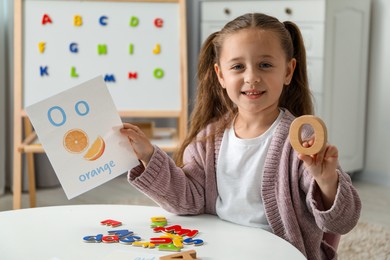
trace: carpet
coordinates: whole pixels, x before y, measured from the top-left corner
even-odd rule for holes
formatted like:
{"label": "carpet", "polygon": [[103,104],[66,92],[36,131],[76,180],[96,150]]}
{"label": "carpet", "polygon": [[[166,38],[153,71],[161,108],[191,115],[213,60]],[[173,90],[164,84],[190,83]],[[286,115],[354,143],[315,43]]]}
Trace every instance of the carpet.
{"label": "carpet", "polygon": [[390,229],[382,226],[376,225],[361,221],[357,225],[352,231],[347,234],[342,236],[340,242],[338,249],[338,260],[390,260]]}

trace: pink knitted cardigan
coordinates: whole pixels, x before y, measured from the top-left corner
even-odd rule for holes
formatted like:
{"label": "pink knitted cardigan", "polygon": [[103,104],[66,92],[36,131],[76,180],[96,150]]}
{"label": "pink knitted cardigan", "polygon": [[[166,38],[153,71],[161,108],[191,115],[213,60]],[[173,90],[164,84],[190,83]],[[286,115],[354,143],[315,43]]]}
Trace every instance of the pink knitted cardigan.
{"label": "pink knitted cardigan", "polygon": [[[324,233],[332,239],[337,238],[339,234],[344,234],[350,231],[357,223],[360,216],[361,202],[348,174],[338,168],[339,182],[335,202],[329,210],[324,211],[319,189],[311,175],[305,169],[302,162],[297,158],[297,154],[291,147],[288,136],[290,125],[294,117],[287,109],[273,136],[266,160],[261,187],[262,197],[266,215],[274,234],[286,240],[296,247],[309,259],[338,259],[334,248],[323,239]],[[189,145],[184,154],[184,168],[177,167],[172,159],[164,152],[156,146],[153,156],[146,169],[141,165],[134,168],[128,173],[129,182],[152,199],[167,211],[181,215],[216,214],[216,201],[218,194],[216,182],[216,166],[222,135],[216,135],[211,138],[203,138],[214,134],[215,124],[211,124],[199,134],[199,141]],[[303,130],[303,135],[307,137],[312,135],[311,127]]]}

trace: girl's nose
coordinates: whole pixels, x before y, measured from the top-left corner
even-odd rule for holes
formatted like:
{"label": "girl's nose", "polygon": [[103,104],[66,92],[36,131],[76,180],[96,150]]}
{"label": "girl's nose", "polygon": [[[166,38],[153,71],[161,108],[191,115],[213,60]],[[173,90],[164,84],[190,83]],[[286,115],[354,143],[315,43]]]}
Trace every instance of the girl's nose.
{"label": "girl's nose", "polygon": [[248,78],[245,80],[245,84],[249,85],[251,88],[255,88],[260,82],[260,78],[256,77],[257,78],[251,77],[253,78]]}
{"label": "girl's nose", "polygon": [[252,88],[256,87],[260,82],[260,77],[255,71],[248,69],[247,73],[244,80],[245,84],[247,84]]}

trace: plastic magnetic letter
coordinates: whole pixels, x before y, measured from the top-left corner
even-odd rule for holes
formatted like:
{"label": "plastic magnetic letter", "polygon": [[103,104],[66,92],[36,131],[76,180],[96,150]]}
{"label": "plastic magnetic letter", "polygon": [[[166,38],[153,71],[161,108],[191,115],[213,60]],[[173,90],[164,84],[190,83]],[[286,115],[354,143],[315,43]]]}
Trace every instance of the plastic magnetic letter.
{"label": "plastic magnetic letter", "polygon": [[157,217],[152,217],[151,220],[152,221],[151,226],[152,228],[159,227],[163,227],[167,225],[167,219],[165,217],[161,216],[155,216]]}
{"label": "plastic magnetic letter", "polygon": [[151,221],[154,222],[160,222],[167,221],[166,217],[162,216],[153,216],[155,217],[151,217]]}
{"label": "plastic magnetic letter", "polygon": [[156,18],[154,21],[154,25],[158,28],[162,28],[163,26],[163,19],[159,18]]}
{"label": "plastic magnetic letter", "polygon": [[46,43],[44,42],[39,42],[38,46],[39,48],[40,53],[43,53],[45,50]]}
{"label": "plastic magnetic letter", "polygon": [[184,235],[188,237],[192,237],[191,238],[196,236],[197,235],[199,231],[197,230],[191,230],[183,229],[176,234],[183,236],[184,236]]}
{"label": "plastic magnetic letter", "polygon": [[164,71],[160,68],[156,68],[153,73],[154,77],[158,79],[159,79],[163,78],[164,74]]}
{"label": "plastic magnetic letter", "polygon": [[108,236],[103,236],[102,238],[102,242],[107,243],[115,243],[119,242],[119,237],[114,235],[115,236],[110,236],[110,235]]}
{"label": "plastic magnetic letter", "polygon": [[119,242],[123,244],[131,244],[137,241],[141,240],[141,237],[137,236],[125,236],[127,237],[123,237],[119,239]]}
{"label": "plastic magnetic letter", "polygon": [[199,239],[186,238],[188,239],[184,239],[183,242],[185,244],[195,244],[193,245],[197,246],[203,245],[203,240]]}
{"label": "plastic magnetic letter", "polygon": [[129,44],[129,54],[131,54],[131,56],[134,52],[134,45],[133,44]]}
{"label": "plastic magnetic letter", "polygon": [[107,45],[105,44],[98,44],[98,54],[100,55],[107,54]]}
{"label": "plastic magnetic letter", "polygon": [[71,43],[69,46],[70,51],[73,53],[78,53],[78,44],[76,43]]}
{"label": "plastic magnetic letter", "polygon": [[52,21],[49,15],[45,14],[44,14],[42,18],[42,24],[45,25],[47,23],[52,23]]}
{"label": "plastic magnetic letter", "polygon": [[166,227],[166,231],[171,232],[172,232],[172,231],[176,233],[182,230],[182,227],[179,225],[171,225],[173,226]]}
{"label": "plastic magnetic letter", "polygon": [[128,75],[128,79],[137,79],[137,75],[138,77],[137,72],[129,72]]}
{"label": "plastic magnetic letter", "polygon": [[74,18],[74,26],[81,26],[83,24],[82,17],[79,15],[75,15]]}
{"label": "plastic magnetic letter", "polygon": [[197,259],[196,252],[195,250],[188,250],[190,251],[179,252],[181,253],[172,254],[160,257],[159,259],[162,260],[173,260],[177,259],[188,260],[195,260]]}
{"label": "plastic magnetic letter", "polygon": [[186,235],[192,231],[189,229],[182,229],[178,231],[177,230],[176,234],[182,236]]}
{"label": "plastic magnetic letter", "polygon": [[181,251],[181,249],[172,244],[160,244],[158,247],[159,250],[164,251]]}
{"label": "plastic magnetic letter", "polygon": [[75,67],[71,67],[71,75],[69,76],[74,77],[78,77],[79,76],[76,71],[76,68]]}
{"label": "plastic magnetic letter", "polygon": [[161,50],[161,45],[160,44],[156,44],[153,50],[153,54],[157,54],[155,55],[160,54]]}
{"label": "plastic magnetic letter", "polygon": [[172,239],[167,237],[160,237],[158,238],[150,238],[150,242],[157,245],[162,244],[168,244],[172,243]]}
{"label": "plastic magnetic letter", "polygon": [[139,22],[139,18],[135,16],[132,16],[130,19],[130,25],[131,27],[135,27],[138,26]]}
{"label": "plastic magnetic letter", "polygon": [[168,231],[163,227],[159,226],[157,228],[156,226],[153,230],[155,233],[164,232]]}
{"label": "plastic magnetic letter", "polygon": [[145,241],[136,241],[131,244],[134,246],[146,248],[155,248],[155,244]]}
{"label": "plastic magnetic letter", "polygon": [[40,67],[40,73],[41,77],[46,75],[47,77],[49,75],[48,71],[48,67],[46,65],[45,67],[41,66]]}
{"label": "plastic magnetic letter", "polygon": [[106,74],[104,78],[104,81],[107,82],[116,82],[115,76],[112,74]]}
{"label": "plastic magnetic letter", "polygon": [[183,244],[182,239],[176,239],[178,238],[172,240],[172,241],[175,246],[179,248],[183,248]]}
{"label": "plastic magnetic letter", "polygon": [[[319,118],[311,115],[305,115],[297,118],[291,123],[289,135],[291,146],[299,153],[307,155],[313,155],[318,153],[325,148],[327,141],[327,131],[325,123]],[[315,135],[315,139],[313,145],[309,147],[302,147],[302,141],[301,132],[303,125],[311,125],[314,130]]]}
{"label": "plastic magnetic letter", "polygon": [[107,24],[108,17],[106,16],[102,16],[99,18],[99,22],[102,26],[106,26]]}
{"label": "plastic magnetic letter", "polygon": [[163,227],[167,225],[167,222],[165,221],[161,221],[163,222],[152,222],[151,225],[152,228],[159,227]]}
{"label": "plastic magnetic letter", "polygon": [[101,234],[99,234],[95,236],[87,236],[83,237],[83,241],[89,243],[98,243],[102,242],[103,235]]}
{"label": "plastic magnetic letter", "polygon": [[108,231],[109,234],[118,236],[120,238],[128,236],[133,235],[133,231],[130,231],[126,229],[122,230],[114,230]]}
{"label": "plastic magnetic letter", "polygon": [[163,235],[159,237],[167,237],[172,239],[173,240],[178,239],[182,241],[183,239],[183,237],[179,235],[173,233],[167,232]]}
{"label": "plastic magnetic letter", "polygon": [[118,221],[109,219],[105,220],[104,220],[100,222],[103,226],[104,225],[115,227],[122,225],[122,223]]}

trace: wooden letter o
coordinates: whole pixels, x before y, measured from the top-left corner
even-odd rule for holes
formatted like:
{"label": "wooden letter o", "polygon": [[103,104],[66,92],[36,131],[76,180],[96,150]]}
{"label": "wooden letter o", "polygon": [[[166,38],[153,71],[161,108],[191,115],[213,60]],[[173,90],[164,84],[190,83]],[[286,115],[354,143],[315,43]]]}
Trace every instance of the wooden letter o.
{"label": "wooden letter o", "polygon": [[[293,148],[299,153],[307,155],[313,155],[318,153],[326,146],[327,140],[327,131],[325,123],[319,118],[311,115],[305,115],[297,118],[293,121],[290,127],[289,138],[290,136],[290,142]],[[307,124],[310,125],[314,129],[315,137],[314,144],[311,146],[306,148],[302,146],[302,142],[301,131],[303,125]]]}

